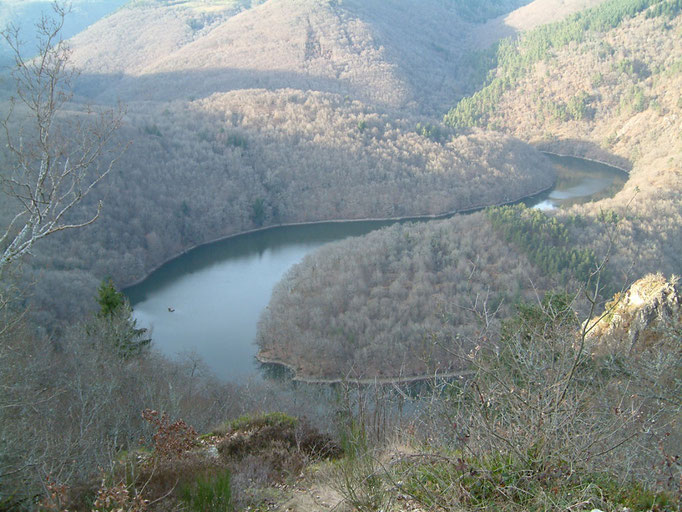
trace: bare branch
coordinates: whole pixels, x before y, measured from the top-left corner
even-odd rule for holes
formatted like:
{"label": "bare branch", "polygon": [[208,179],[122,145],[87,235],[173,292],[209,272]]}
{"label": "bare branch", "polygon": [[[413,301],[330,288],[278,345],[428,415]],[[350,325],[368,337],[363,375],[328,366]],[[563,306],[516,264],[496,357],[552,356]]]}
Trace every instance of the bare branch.
{"label": "bare branch", "polygon": [[30,252],[36,242],[57,232],[81,228],[94,222],[99,216],[102,204],[98,204],[96,211],[76,221],[73,215],[83,200],[112,169],[118,157],[111,158],[102,165],[105,151],[122,122],[121,108],[96,114],[89,108],[79,113],[71,113],[68,119],[61,115],[62,108],[72,98],[71,87],[77,72],[69,65],[70,51],[60,35],[67,9],[62,2],[54,2],[55,18],[43,16],[37,24],[38,34],[38,56],[30,60],[24,58],[17,27],[11,26],[0,33],[14,54],[15,68],[13,72],[17,94],[11,99],[8,115],[0,121],[3,129],[7,154],[8,168],[0,171],[0,183],[4,192],[16,205],[18,210],[6,228],[0,234],[0,278],[8,267]]}

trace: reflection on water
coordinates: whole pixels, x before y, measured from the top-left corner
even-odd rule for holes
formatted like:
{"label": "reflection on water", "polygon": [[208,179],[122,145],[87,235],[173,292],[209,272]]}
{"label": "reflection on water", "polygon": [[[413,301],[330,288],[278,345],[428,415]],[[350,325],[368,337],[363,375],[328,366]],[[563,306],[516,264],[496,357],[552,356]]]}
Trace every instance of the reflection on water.
{"label": "reflection on water", "polygon": [[622,188],[627,178],[624,172],[604,164],[567,157],[560,157],[552,155],[548,155],[555,165],[558,172],[557,184],[553,190],[536,198],[529,206],[543,210],[550,210],[575,204],[598,200],[612,195]]}
{"label": "reflection on water", "polygon": [[328,242],[367,233],[391,223],[382,222],[333,223],[285,227],[243,235],[197,248],[163,266],[141,283],[125,290],[134,308],[134,315],[140,326],[151,328],[155,346],[170,357],[185,352],[197,352],[220,378],[234,380],[254,375],[257,367],[254,342],[259,316],[269,302],[273,287],[290,267],[302,260],[306,254]]}
{"label": "reflection on water", "polygon": [[[197,248],[163,266],[140,284],[125,290],[134,308],[134,315],[139,325],[152,329],[152,337],[157,348],[170,357],[185,352],[196,352],[220,378],[231,380],[257,376],[254,344],[259,316],[270,300],[272,289],[288,269],[313,250],[328,242],[361,235],[390,224],[395,221],[369,221],[319,224],[284,227],[243,235]],[[552,157],[560,176],[554,190],[526,202],[537,208],[549,209],[610,195],[624,184],[625,175],[619,171],[603,165],[570,158]]]}

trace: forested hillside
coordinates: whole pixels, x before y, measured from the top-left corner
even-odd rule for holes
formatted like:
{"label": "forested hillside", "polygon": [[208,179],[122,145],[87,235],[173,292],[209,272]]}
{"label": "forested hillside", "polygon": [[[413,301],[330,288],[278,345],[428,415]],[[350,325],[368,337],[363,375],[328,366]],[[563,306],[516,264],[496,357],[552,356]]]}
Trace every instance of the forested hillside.
{"label": "forested hillside", "polygon": [[468,52],[472,50],[467,37],[477,22],[507,11],[526,2],[508,0],[479,2],[407,0],[399,3],[355,0],[314,2],[307,0],[256,2],[241,1],[221,2],[203,0],[199,2],[134,2],[73,39],[74,61],[85,73],[79,89],[97,101],[190,99],[232,90],[256,88],[274,89],[289,88],[337,93],[378,107],[439,115],[470,88]]}
{"label": "forested hillside", "polygon": [[[474,27],[471,36],[476,45],[484,49],[506,37],[514,37],[521,33],[531,30],[546,24],[559,21],[575,13],[600,4],[606,0],[579,0],[567,1],[545,0],[536,0],[532,2],[522,2],[519,8],[489,20]],[[477,5],[477,2],[468,4]]]}
{"label": "forested hillside", "polygon": [[[119,160],[119,172],[112,173],[85,206],[92,210],[100,197],[106,204],[97,223],[81,231],[59,235],[47,241],[31,261],[34,278],[42,280],[32,299],[53,318],[45,317],[47,323],[78,310],[81,298],[105,276],[113,276],[118,283],[134,283],[162,262],[195,245],[240,232],[280,224],[333,219],[386,218],[432,215],[514,200],[549,187],[555,176],[550,163],[539,153],[513,139],[480,133],[437,142],[417,132],[412,122],[370,112],[363,104],[344,101],[336,95],[290,91],[243,91],[219,95],[189,104],[139,105],[135,113],[128,113],[129,125],[119,133],[119,143],[135,140]],[[59,289],[70,291],[54,305],[54,297]]]}
{"label": "forested hillside", "polygon": [[[448,334],[463,340],[474,340],[482,329],[499,329],[499,319],[508,316],[514,303],[520,300],[532,300],[535,291],[527,283],[532,282],[541,290],[550,286],[553,280],[538,270],[520,250],[509,246],[485,219],[484,212],[436,222],[392,226],[363,237],[361,245],[354,239],[329,244],[290,270],[273,292],[273,298],[260,323],[258,341],[261,360],[285,362],[301,379],[355,379],[426,376],[436,373],[449,374],[467,370],[466,362],[453,356],[451,347],[434,344],[434,335],[443,333],[447,323]],[[498,314],[488,327],[479,316],[485,308]]]}
{"label": "forested hillside", "polygon": [[[612,199],[577,208],[576,212],[596,221],[602,210],[616,209],[623,218],[620,225],[625,240],[614,256],[620,269],[635,264],[635,275],[658,269],[665,272],[678,272],[682,265],[676,240],[680,240],[680,191],[682,187],[682,66],[682,6],[677,2],[633,2],[608,2],[594,11],[587,11],[564,22],[532,32],[516,43],[502,46],[498,54],[499,66],[484,89],[459,103],[446,117],[446,121],[461,130],[477,125],[516,135],[546,150],[607,161],[622,166],[627,162],[631,165],[630,178],[623,190]],[[588,229],[580,233],[584,244],[600,245],[598,231]]]}
{"label": "forested hillside", "polygon": [[[679,242],[682,238],[682,104],[679,98],[682,85],[679,62],[682,51],[682,18],[678,2],[609,2],[523,35],[518,41],[504,41],[497,50],[497,68],[492,71],[485,88],[460,102],[444,119],[460,135],[474,128],[512,134],[548,151],[606,161],[631,170],[626,186],[614,197],[552,213],[529,212],[521,208],[501,209],[468,221],[467,234],[492,232],[490,252],[498,254],[522,252],[530,273],[516,283],[497,283],[497,261],[481,259],[478,253],[453,258],[447,278],[432,272],[419,293],[405,283],[414,283],[416,269],[425,267],[422,258],[435,248],[424,226],[405,228],[401,240],[419,240],[410,251],[402,254],[392,272],[376,270],[391,260],[396,242],[380,244],[371,235],[361,244],[340,248],[333,254],[343,254],[354,277],[315,276],[324,258],[313,256],[286,278],[265,314],[259,342],[264,357],[288,363],[303,376],[326,374],[337,376],[354,371],[360,376],[424,372],[426,363],[421,347],[429,332],[434,332],[439,308],[447,309],[486,292],[494,305],[535,289],[546,290],[536,276],[553,276],[555,284],[573,290],[592,275],[603,261],[608,261],[599,278],[606,298],[632,280],[651,272],[678,273],[682,267]],[[308,340],[322,340],[346,365],[337,371],[321,369]],[[487,289],[447,288],[467,281],[470,276],[465,260],[486,276]],[[454,322],[463,338],[478,339],[470,334],[476,323],[456,316]],[[461,242],[456,219],[443,222],[452,231],[446,240]],[[368,367],[367,360],[389,361],[390,370]],[[455,362],[457,358],[441,353],[437,360]],[[369,282],[367,289],[357,290],[356,282]],[[509,312],[503,308],[497,312],[504,318]],[[452,246],[445,254],[459,254]],[[388,298],[382,308],[380,297]]]}
{"label": "forested hillside", "polygon": [[[38,248],[27,266],[27,279],[43,283],[32,294],[34,312],[45,326],[91,306],[85,298],[108,275],[120,286],[131,284],[168,259],[196,245],[244,231],[286,223],[333,219],[386,218],[432,215],[511,201],[547,188],[554,180],[552,168],[537,151],[508,137],[476,133],[460,136],[426,113],[439,113],[473,84],[479,66],[466,42],[471,24],[515,6],[518,2],[481,2],[473,11],[468,3],[432,1],[426,5],[378,2],[228,2],[205,0],[198,2],[139,1],[128,4],[71,40],[71,62],[82,71],[75,83],[75,96],[62,117],[65,127],[90,107],[114,106],[119,98],[125,102],[126,113],[115,147],[124,148],[114,171],[82,206],[91,212],[100,197],[105,203],[98,222],[79,232],[60,235]],[[8,202],[4,216],[12,213]]]}

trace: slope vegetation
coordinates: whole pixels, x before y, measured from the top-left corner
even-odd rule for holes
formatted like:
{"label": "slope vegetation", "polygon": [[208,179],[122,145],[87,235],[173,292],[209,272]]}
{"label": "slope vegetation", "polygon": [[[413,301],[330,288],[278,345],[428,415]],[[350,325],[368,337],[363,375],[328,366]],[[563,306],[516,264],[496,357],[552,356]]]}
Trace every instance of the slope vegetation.
{"label": "slope vegetation", "polygon": [[[630,178],[622,191],[613,198],[577,208],[587,218],[597,220],[603,210],[616,210],[621,216],[622,241],[614,256],[619,268],[634,266],[635,276],[653,272],[676,273],[682,268],[677,241],[681,240],[682,140],[682,10],[679,2],[610,2],[612,10],[605,9],[593,16],[586,14],[525,38],[511,51],[489,87],[460,103],[446,118],[464,130],[466,123],[483,126],[522,138],[541,148],[559,153],[585,157],[630,167]],[[599,245],[601,241],[595,229],[582,232],[583,243]],[[594,27],[618,25],[607,30],[594,28],[583,33],[575,28],[596,19]],[[634,17],[619,18],[619,13],[637,12],[642,11]],[[512,87],[498,87],[503,81]]]}
{"label": "slope vegetation", "polygon": [[[120,285],[130,284],[170,258],[198,244],[245,231],[286,223],[338,219],[402,217],[438,214],[511,201],[549,187],[554,179],[550,165],[536,150],[509,137],[474,133],[460,137],[424,113],[441,111],[462,93],[467,77],[459,62],[467,50],[464,40],[472,23],[516,6],[518,2],[483,2],[473,12],[460,2],[319,1],[307,0],[258,2],[201,0],[181,1],[133,1],[71,40],[73,63],[82,69],[70,114],[77,117],[86,104],[110,104],[121,98],[127,105],[126,127],[120,134],[120,143],[133,142],[119,161],[118,172],[98,188],[106,204],[98,223],[86,230],[57,237],[38,251],[28,274],[43,283],[34,298],[48,323],[78,310],[97,282],[109,275]],[[68,297],[55,305],[55,296]]]}
{"label": "slope vegetation", "polygon": [[[221,10],[183,5],[171,7],[155,3],[134,4],[105,19],[73,40],[75,62],[87,74],[94,74],[82,89],[99,100],[132,99],[164,100],[206,96],[212,93],[251,88],[316,90],[336,93],[388,108],[443,108],[457,95],[454,89],[459,82],[458,65],[467,24],[461,20],[453,6],[434,0],[396,4],[378,1],[314,2],[309,0],[271,1],[238,12],[231,8]],[[104,88],[101,74],[109,75]]]}
{"label": "slope vegetation", "polygon": [[[495,306],[521,295],[531,287],[546,291],[550,281],[539,281],[538,274],[560,278],[554,285],[585,281],[601,261],[609,260],[601,278],[610,293],[633,279],[651,272],[679,273],[682,214],[682,113],[681,86],[682,18],[676,3],[610,2],[553,26],[541,28],[501,47],[498,68],[491,76],[490,85],[462,103],[445,118],[463,134],[474,125],[514,135],[550,151],[606,161],[632,169],[625,188],[614,197],[546,215],[513,208],[467,219],[446,221],[442,241],[435,241],[430,227],[415,226],[384,233],[380,243],[378,234],[334,252],[338,260],[334,269],[324,267],[322,250],[290,274],[276,292],[261,325],[260,344],[263,358],[285,362],[303,375],[324,373],[338,376],[353,372],[361,376],[414,374],[428,369],[424,351],[429,335],[438,331],[436,320],[443,304],[460,306],[453,322],[462,339],[476,340],[480,318],[462,316],[468,298],[480,306],[479,298],[488,297]],[[340,364],[336,369],[321,366],[312,347],[321,342]],[[448,258],[446,278],[427,263],[442,244]],[[503,268],[493,255],[509,254],[509,264],[519,251],[526,259],[515,268]],[[482,234],[489,241],[475,251],[475,239],[467,243],[468,252],[460,252],[464,239]],[[476,276],[464,262],[469,261],[484,278],[472,290],[461,286]],[[451,361],[443,367],[450,371],[453,358],[436,347],[436,362]],[[502,307],[496,313],[503,318],[509,311]],[[427,278],[417,270],[431,268]],[[530,52],[539,48],[546,53],[538,55]],[[593,29],[576,30],[586,24]],[[467,229],[456,227],[466,221]],[[358,283],[369,283],[364,290]]]}
{"label": "slope vegetation", "polygon": [[[121,141],[135,140],[119,161],[119,170],[99,186],[98,197],[104,197],[105,210],[92,228],[48,239],[32,261],[35,275],[43,284],[34,296],[44,309],[59,317],[78,307],[78,301],[104,276],[113,276],[120,284],[137,281],[162,262],[198,244],[245,231],[282,224],[337,219],[388,218],[433,215],[510,201],[551,186],[555,172],[547,159],[532,148],[508,137],[478,133],[439,142],[417,133],[412,122],[370,112],[363,104],[320,92],[304,94],[294,90],[272,92],[259,90],[228,93],[189,103],[136,105],[135,113],[128,113],[128,127],[120,133]],[[51,305],[60,286],[71,291],[56,305]]]}
{"label": "slope vegetation", "polygon": [[486,220],[483,212],[442,221],[413,225],[398,225],[368,234],[361,241],[350,239],[327,245],[290,270],[273,292],[273,298],[260,323],[258,341],[261,361],[284,363],[295,371],[298,379],[339,379],[406,378],[464,371],[467,366],[451,352],[451,346],[433,343],[433,336],[443,330],[446,317],[452,328],[447,334],[462,340],[474,340],[484,327],[477,316],[487,307],[503,316],[509,312],[509,306],[522,297],[530,299],[533,292],[527,284],[531,279],[540,287],[549,283],[521,252],[507,245]]}
{"label": "slope vegetation", "polygon": [[[387,2],[379,0],[314,1],[308,0],[254,2],[242,1],[220,2],[204,0],[191,2],[137,1],[120,10],[73,39],[75,63],[88,75],[81,85],[81,91],[98,100],[135,99],[161,100],[203,97],[212,93],[249,88],[318,90],[346,95],[378,107],[439,115],[470,89],[472,74],[470,52],[490,44],[508,33],[495,26],[477,23],[527,3],[519,0],[475,2],[429,0],[425,1]],[[556,20],[584,5],[587,0],[536,0],[509,17],[525,20],[528,10],[535,14],[535,23]],[[487,35],[482,39],[475,35],[482,31]],[[522,26],[512,23],[512,32]]]}

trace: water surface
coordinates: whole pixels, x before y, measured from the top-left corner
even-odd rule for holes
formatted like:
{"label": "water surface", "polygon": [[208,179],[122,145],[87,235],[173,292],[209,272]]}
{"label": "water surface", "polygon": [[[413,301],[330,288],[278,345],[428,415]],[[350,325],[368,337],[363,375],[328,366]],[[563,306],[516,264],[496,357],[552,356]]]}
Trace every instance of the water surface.
{"label": "water surface", "polygon": [[627,180],[627,174],[621,170],[601,163],[570,157],[563,157],[552,155],[548,155],[557,170],[557,182],[554,188],[550,191],[534,198],[529,205],[542,210],[549,210],[610,197],[620,190]]}
{"label": "water surface", "polygon": [[306,254],[326,243],[352,236],[359,236],[393,223],[389,221],[330,223],[282,227],[243,235],[199,247],[164,265],[139,284],[124,290],[131,302],[139,326],[151,328],[155,346],[168,355],[172,356],[190,351],[196,351],[220,378],[239,379],[254,374],[257,364],[254,358],[256,351],[254,343],[259,316],[268,303],[274,286],[291,266],[302,260]]}

